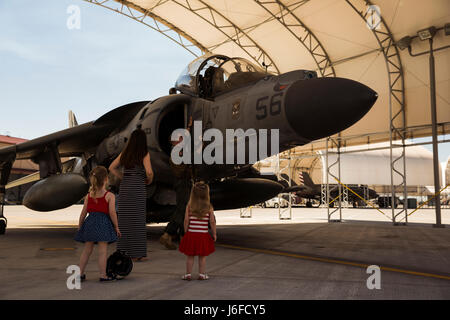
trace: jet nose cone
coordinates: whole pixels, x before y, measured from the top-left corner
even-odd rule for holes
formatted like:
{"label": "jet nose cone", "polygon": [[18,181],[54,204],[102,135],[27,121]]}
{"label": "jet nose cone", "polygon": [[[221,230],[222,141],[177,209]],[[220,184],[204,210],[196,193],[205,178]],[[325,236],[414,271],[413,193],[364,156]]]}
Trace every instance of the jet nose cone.
{"label": "jet nose cone", "polygon": [[342,78],[317,78],[313,79],[298,81],[291,85],[288,89],[285,100],[286,115],[290,125],[295,130],[298,135],[311,141],[329,136],[337,133],[351,126],[358,121],[371,109],[378,97],[377,93],[368,87],[356,81]]}

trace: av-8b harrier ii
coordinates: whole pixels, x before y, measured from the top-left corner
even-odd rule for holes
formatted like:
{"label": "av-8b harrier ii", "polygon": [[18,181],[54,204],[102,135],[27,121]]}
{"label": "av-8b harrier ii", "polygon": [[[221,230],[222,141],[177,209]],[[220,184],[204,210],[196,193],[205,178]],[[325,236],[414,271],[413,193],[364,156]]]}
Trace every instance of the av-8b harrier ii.
{"label": "av-8b harrier ii", "polygon": [[[174,178],[169,163],[171,151],[171,135],[175,129],[186,128],[191,117],[195,124],[201,124],[201,132],[196,134],[201,136],[207,129],[217,129],[225,138],[227,129],[241,129],[244,133],[252,132],[259,136],[263,129],[277,132],[278,150],[269,150],[266,154],[258,152],[256,159],[250,159],[251,144],[245,143],[245,160],[238,163],[193,163],[195,179],[208,181],[211,186],[211,200],[215,210],[238,208],[260,203],[278,194],[284,188],[280,183],[265,178],[252,167],[253,162],[297,146],[338,133],[354,124],[368,112],[377,99],[377,93],[359,82],[342,78],[318,78],[315,71],[297,70],[278,75],[272,74],[242,58],[232,58],[221,55],[197,57],[182,73],[174,85],[178,92],[152,101],[135,102],[116,108],[96,120],[13,146],[0,149],[0,202],[4,200],[5,189],[38,180],[28,191],[23,202],[28,208],[38,211],[48,211],[57,210],[78,203],[88,190],[88,174],[92,168],[98,165],[108,166],[121,152],[133,130],[139,127],[145,131],[155,177],[153,183],[147,187],[147,222],[168,221],[175,205]],[[30,159],[40,166],[38,173],[7,184],[13,162],[17,159]],[[6,222],[0,205],[0,234],[5,232]],[[239,139],[250,140],[249,134],[242,137],[233,136],[232,145],[237,144]],[[227,142],[219,145],[225,155]],[[208,144],[202,143],[199,149],[206,148]]]}

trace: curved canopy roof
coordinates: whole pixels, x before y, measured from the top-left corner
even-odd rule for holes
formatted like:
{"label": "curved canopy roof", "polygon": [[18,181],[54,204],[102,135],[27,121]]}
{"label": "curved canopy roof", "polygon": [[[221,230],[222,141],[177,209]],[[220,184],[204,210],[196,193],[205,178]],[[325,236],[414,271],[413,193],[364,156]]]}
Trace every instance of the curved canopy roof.
{"label": "curved canopy roof", "polygon": [[[316,70],[319,76],[336,76],[354,79],[367,85],[379,93],[379,98],[372,110],[358,123],[340,134],[344,145],[362,144],[389,140],[389,128],[391,116],[395,118],[393,124],[399,131],[394,131],[394,139],[405,128],[407,138],[431,135],[431,127],[428,54],[412,58],[407,50],[399,51],[394,43],[405,36],[415,36],[419,30],[432,26],[439,28],[450,21],[450,0],[423,1],[419,0],[377,0],[372,2],[363,0],[129,0],[84,0],[89,2],[113,9],[149,26],[169,37],[196,55],[206,53],[221,54],[233,57],[243,57],[275,73],[282,73],[297,69]],[[436,70],[437,116],[440,134],[450,131],[450,50],[435,51]],[[434,39],[434,48],[450,45],[450,36],[445,36],[444,30],[439,30]],[[428,42],[415,38],[412,43],[413,53],[429,50]],[[315,150],[323,148],[324,142],[317,141],[302,148]]]}

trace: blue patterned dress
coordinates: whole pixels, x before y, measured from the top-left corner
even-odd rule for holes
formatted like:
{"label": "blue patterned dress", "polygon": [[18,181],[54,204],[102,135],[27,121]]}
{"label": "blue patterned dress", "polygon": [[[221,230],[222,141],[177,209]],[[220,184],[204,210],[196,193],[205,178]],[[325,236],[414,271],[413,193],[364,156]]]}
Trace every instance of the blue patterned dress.
{"label": "blue patterned dress", "polygon": [[106,192],[104,196],[100,198],[93,198],[88,195],[88,202],[87,206],[88,214],[81,227],[78,231],[74,239],[79,242],[105,242],[112,243],[117,241],[117,235],[112,222],[109,216],[109,211],[108,204],[105,198],[108,192]]}

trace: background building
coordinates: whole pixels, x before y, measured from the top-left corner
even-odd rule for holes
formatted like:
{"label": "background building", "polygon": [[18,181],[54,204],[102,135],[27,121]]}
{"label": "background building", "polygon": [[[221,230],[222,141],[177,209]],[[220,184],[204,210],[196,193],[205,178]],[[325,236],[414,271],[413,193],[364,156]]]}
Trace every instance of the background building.
{"label": "background building", "polygon": [[[13,165],[13,166],[9,180],[10,182],[16,180],[20,178],[38,171],[38,166],[30,160],[16,160]],[[26,192],[31,186],[34,183],[30,183],[7,190],[6,195],[6,202],[10,204],[20,204]],[[1,135],[0,136],[0,148],[2,148],[21,143],[27,141],[27,140],[19,138]]]}
{"label": "background building", "polygon": [[[381,196],[390,196],[391,190],[390,151],[388,142],[356,147],[341,148],[340,160],[341,182],[347,185],[365,185],[374,190]],[[292,181],[300,185],[299,172],[308,172],[315,184],[326,185],[326,156],[324,151],[306,152],[301,147],[291,150],[290,157],[287,151],[280,155],[280,160],[275,156],[255,164],[256,168],[262,172],[281,173],[290,174]],[[434,193],[433,168],[433,157],[432,152],[422,146],[407,146],[405,159],[407,176],[407,188],[408,198],[415,197],[419,202],[428,200]],[[331,165],[337,161],[337,154],[330,148],[327,162],[330,167],[329,184],[335,184],[339,183],[331,175],[338,176],[338,167]],[[445,180],[441,181],[441,187],[449,184],[450,164],[447,160]],[[402,148],[392,148],[394,158],[399,156]],[[399,177],[394,175],[394,186],[399,184]],[[395,191],[401,195],[402,191],[398,186]],[[441,198],[445,200],[448,194],[444,193]],[[399,169],[403,170],[402,163]],[[441,173],[445,168],[440,168]]]}

